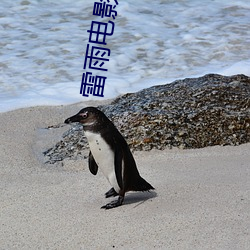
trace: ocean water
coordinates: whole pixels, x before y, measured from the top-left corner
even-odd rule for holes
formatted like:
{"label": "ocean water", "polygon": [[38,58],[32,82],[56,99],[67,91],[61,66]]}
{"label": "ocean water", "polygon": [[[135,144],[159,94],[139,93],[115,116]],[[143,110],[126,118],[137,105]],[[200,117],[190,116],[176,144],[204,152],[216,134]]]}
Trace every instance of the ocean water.
{"label": "ocean water", "polygon": [[[92,99],[101,100],[105,98],[112,98],[124,93],[137,91],[150,86],[167,83],[177,79],[200,76],[209,73],[215,73],[230,75],[242,73],[250,76],[250,1],[242,0],[153,0],[119,0],[115,22],[114,35],[106,37],[107,47],[111,50],[110,61],[106,64],[108,71],[103,73],[107,78],[104,90],[104,97],[84,97],[79,94],[81,82],[86,48],[88,43],[90,26],[92,21],[107,22],[112,19],[93,16],[92,12],[94,0],[62,0],[58,1],[44,0],[18,0],[14,1],[2,0],[0,6],[0,113],[22,107],[41,105],[56,105],[73,103]],[[90,70],[93,74],[101,71]]]}

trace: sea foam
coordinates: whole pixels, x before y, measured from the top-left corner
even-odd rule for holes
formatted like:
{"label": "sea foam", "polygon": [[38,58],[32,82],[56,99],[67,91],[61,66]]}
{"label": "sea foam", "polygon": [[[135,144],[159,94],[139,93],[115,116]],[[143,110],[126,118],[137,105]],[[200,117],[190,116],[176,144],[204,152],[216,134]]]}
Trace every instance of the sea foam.
{"label": "sea foam", "polygon": [[[108,71],[104,74],[107,78],[104,93],[104,98],[90,96],[86,98],[80,95],[80,89],[86,48],[89,36],[88,30],[92,21],[99,21],[108,22],[108,18],[102,19],[92,14],[94,0],[83,1],[77,0],[73,2],[68,0],[53,2],[48,0],[38,1],[12,1],[2,0],[0,8],[0,33],[1,37],[0,60],[1,79],[0,84],[0,111],[2,112],[18,108],[39,105],[56,105],[73,103],[88,100],[102,100],[106,98],[113,98],[121,94],[132,92],[155,85],[168,83],[176,79],[200,76],[209,73],[217,73],[226,75],[241,74],[250,75],[250,39],[249,18],[250,4],[243,1],[209,0],[171,1],[159,0],[153,1],[145,0],[136,2],[131,0],[119,1],[115,23],[114,34],[107,38],[107,46],[111,51],[110,61],[106,64]],[[101,72],[92,70],[93,74]]]}

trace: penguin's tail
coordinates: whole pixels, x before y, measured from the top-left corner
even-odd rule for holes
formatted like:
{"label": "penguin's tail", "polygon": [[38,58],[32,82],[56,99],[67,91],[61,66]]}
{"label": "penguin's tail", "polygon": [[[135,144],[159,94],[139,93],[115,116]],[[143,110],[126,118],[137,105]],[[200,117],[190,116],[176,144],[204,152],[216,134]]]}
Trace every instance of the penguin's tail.
{"label": "penguin's tail", "polygon": [[154,187],[145,180],[140,176],[139,177],[133,186],[131,191],[145,191],[154,190]]}

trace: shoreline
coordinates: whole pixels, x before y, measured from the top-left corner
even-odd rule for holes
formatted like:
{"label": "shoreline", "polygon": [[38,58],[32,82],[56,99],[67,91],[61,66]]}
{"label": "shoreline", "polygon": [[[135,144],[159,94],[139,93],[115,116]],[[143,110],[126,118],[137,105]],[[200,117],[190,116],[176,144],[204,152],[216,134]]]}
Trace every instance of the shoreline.
{"label": "shoreline", "polygon": [[[156,188],[155,192],[145,193],[128,193],[125,197],[124,205],[118,208],[105,211],[99,208],[107,202],[103,195],[110,187],[101,172],[94,176],[88,170],[87,159],[74,161],[66,159],[62,165],[44,165],[38,160],[37,156],[43,148],[53,144],[62,134],[66,127],[55,130],[50,130],[47,137],[43,137],[43,132],[38,138],[39,130],[51,125],[61,123],[68,117],[82,108],[82,103],[72,105],[64,106],[45,106],[20,109],[0,114],[1,139],[0,162],[1,213],[0,246],[4,249],[108,249],[112,248],[125,249],[151,248],[162,249],[246,249],[250,241],[249,227],[250,211],[249,191],[250,187],[249,179],[250,143],[234,146],[217,146],[198,149],[172,149],[144,151],[137,151],[133,153],[142,177],[149,181]],[[99,105],[104,103],[90,102],[86,105]]]}

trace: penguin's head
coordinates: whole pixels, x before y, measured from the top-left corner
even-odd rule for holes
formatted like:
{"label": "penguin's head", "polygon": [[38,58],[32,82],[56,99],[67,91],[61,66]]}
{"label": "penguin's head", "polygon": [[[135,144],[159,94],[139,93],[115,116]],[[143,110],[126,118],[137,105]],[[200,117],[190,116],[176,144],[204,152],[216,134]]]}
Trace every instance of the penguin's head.
{"label": "penguin's head", "polygon": [[88,107],[81,110],[75,115],[66,119],[65,122],[66,123],[68,124],[72,123],[77,122],[81,123],[84,127],[91,127],[100,125],[104,120],[108,119],[101,111],[94,107]]}

